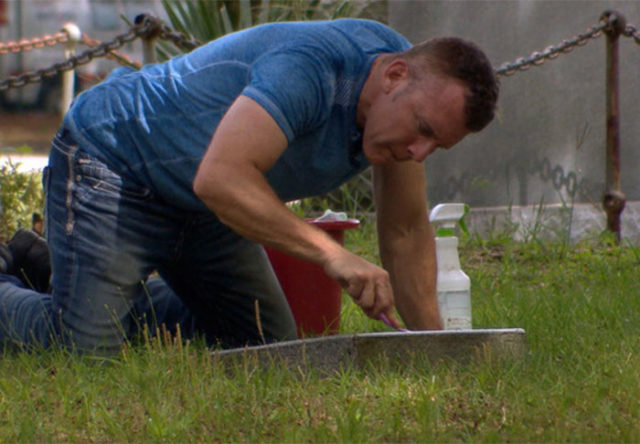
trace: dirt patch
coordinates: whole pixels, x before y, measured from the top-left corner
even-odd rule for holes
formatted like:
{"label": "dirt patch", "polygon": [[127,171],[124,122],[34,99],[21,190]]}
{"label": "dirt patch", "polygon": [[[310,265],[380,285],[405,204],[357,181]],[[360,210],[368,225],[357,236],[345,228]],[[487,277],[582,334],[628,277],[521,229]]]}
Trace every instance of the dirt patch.
{"label": "dirt patch", "polygon": [[35,154],[46,154],[49,152],[51,141],[61,122],[62,117],[57,114],[38,112],[0,112],[0,152],[5,149],[10,148],[17,148],[25,145],[30,146]]}

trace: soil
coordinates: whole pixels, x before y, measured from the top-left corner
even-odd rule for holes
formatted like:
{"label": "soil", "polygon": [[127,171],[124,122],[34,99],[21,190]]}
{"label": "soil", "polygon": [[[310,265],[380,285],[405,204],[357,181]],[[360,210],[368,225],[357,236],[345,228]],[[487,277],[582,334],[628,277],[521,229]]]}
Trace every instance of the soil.
{"label": "soil", "polygon": [[41,154],[45,155],[49,152],[51,141],[60,124],[62,117],[58,114],[33,111],[18,112],[0,112],[0,152],[7,148],[17,148],[26,145],[31,147],[34,154]]}

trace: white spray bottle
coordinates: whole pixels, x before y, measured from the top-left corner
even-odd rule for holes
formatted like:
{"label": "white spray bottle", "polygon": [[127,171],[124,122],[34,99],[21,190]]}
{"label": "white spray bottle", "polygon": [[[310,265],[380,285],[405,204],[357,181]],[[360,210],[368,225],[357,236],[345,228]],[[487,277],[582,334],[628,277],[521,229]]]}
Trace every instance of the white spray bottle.
{"label": "white spray bottle", "polygon": [[445,330],[472,329],[470,290],[470,279],[461,269],[458,252],[458,238],[454,236],[454,230],[456,225],[465,213],[465,204],[457,203],[438,204],[430,213],[430,220],[436,231],[436,255],[438,267],[437,284],[438,303]]}

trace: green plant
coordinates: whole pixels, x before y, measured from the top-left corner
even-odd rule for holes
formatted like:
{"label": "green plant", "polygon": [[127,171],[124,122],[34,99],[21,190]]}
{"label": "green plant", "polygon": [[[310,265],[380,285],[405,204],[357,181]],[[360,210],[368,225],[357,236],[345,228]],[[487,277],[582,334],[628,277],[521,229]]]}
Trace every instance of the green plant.
{"label": "green plant", "polygon": [[38,173],[19,172],[19,164],[10,161],[0,167],[0,202],[1,206],[0,223],[0,241],[6,241],[18,228],[25,227],[31,228],[32,216],[34,212],[41,213],[44,205],[43,193],[41,181],[42,175]]}
{"label": "green plant", "polygon": [[[201,42],[207,42],[229,33],[267,22],[296,21],[319,19],[330,19],[341,17],[352,16],[366,6],[367,2],[363,2],[359,5],[353,2],[342,0],[323,1],[319,0],[187,0],[179,1],[163,0],[162,3],[172,28],[184,34],[187,38]],[[178,49],[165,42],[160,42],[157,48],[161,61],[179,53]]]}
{"label": "green plant", "polygon": [[290,204],[296,214],[301,215],[314,216],[322,214],[327,208],[337,212],[345,212],[351,217],[366,218],[372,216],[375,208],[372,192],[371,170],[366,170],[345,183],[337,189],[331,192],[317,196],[306,198]]}

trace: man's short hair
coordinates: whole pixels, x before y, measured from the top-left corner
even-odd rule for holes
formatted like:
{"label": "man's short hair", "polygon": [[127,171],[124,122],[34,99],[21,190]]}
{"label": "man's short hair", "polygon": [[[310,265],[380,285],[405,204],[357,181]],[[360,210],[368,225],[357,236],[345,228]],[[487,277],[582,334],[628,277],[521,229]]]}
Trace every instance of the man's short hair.
{"label": "man's short hair", "polygon": [[[411,74],[415,79],[420,79],[425,69],[449,77],[460,80],[468,86],[469,90],[465,102],[466,126],[469,131],[474,132],[480,131],[490,123],[494,118],[499,89],[499,84],[491,64],[484,52],[472,42],[456,37],[439,37],[424,42],[396,55],[407,60],[410,65]],[[425,66],[422,62],[426,62]]]}

